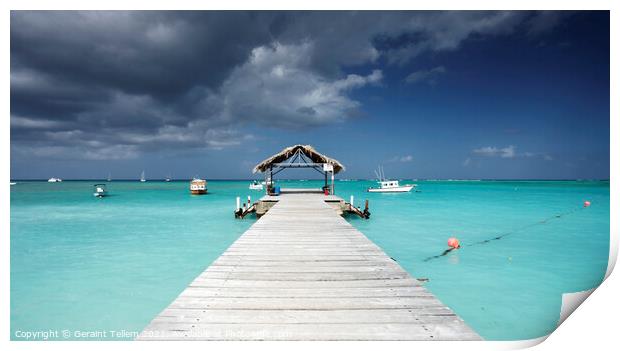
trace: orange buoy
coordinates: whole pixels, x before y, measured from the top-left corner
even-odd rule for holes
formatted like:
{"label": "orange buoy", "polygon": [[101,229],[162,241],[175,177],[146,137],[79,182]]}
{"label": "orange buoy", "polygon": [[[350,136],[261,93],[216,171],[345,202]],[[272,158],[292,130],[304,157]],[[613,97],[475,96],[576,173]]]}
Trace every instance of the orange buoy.
{"label": "orange buoy", "polygon": [[592,204],[591,203],[590,201],[584,201],[583,207],[584,205],[584,207],[588,207]]}
{"label": "orange buoy", "polygon": [[460,248],[460,244],[458,239],[453,237],[452,237],[448,239],[448,246],[452,248],[452,249],[456,249]]}

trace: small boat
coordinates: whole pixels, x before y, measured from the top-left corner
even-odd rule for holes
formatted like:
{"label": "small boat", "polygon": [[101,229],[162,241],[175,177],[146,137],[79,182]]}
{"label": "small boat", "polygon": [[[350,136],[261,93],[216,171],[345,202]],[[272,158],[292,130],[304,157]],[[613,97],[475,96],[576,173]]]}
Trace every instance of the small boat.
{"label": "small boat", "polygon": [[249,189],[252,190],[263,190],[264,187],[263,184],[255,180],[251,184],[250,182]]}
{"label": "small boat", "polygon": [[191,182],[190,185],[190,190],[191,194],[195,195],[199,195],[206,194],[207,192],[207,184],[206,180],[194,178]]}
{"label": "small boat", "polygon": [[12,182],[10,182],[11,187],[12,186],[17,184],[18,183]]}
{"label": "small boat", "polygon": [[107,178],[107,182],[111,182],[112,181],[111,174],[112,173],[109,173]]}
{"label": "small boat", "polygon": [[385,179],[384,173],[382,167],[379,167],[379,172],[375,171],[376,176],[377,175],[379,187],[378,188],[370,187],[367,190],[367,192],[409,192],[417,186],[416,184],[412,184],[400,185],[398,180],[391,180]]}
{"label": "small boat", "polygon": [[53,177],[47,180],[49,181],[47,182],[51,183],[58,182],[62,182],[62,179]]}
{"label": "small boat", "polygon": [[141,174],[140,182],[146,182],[145,174],[144,169]]}
{"label": "small boat", "polygon": [[366,190],[369,192],[410,192],[417,185],[413,184],[400,185],[398,180],[383,180],[378,182],[380,186],[377,188],[371,187]]}
{"label": "small boat", "polygon": [[93,186],[94,190],[93,192],[93,196],[100,198],[104,197],[108,195],[107,190],[107,188],[105,184],[94,184]]}

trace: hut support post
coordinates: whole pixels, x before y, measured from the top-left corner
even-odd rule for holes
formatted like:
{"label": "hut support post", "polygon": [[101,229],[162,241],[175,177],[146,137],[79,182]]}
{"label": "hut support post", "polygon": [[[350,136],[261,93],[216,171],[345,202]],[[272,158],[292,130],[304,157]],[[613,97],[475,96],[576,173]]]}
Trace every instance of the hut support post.
{"label": "hut support post", "polygon": [[326,170],[324,173],[325,182],[323,190],[324,188],[325,190],[328,186],[328,176]]}
{"label": "hut support post", "polygon": [[265,185],[267,190],[267,194],[269,194],[270,190],[270,187],[273,186],[273,167],[271,164],[270,169],[270,171],[268,180],[267,180]]}

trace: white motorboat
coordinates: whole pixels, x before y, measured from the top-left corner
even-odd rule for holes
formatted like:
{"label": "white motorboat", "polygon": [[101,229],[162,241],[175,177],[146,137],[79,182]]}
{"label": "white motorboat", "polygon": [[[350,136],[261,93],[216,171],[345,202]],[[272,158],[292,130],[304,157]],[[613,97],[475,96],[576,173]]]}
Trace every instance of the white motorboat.
{"label": "white motorboat", "polygon": [[52,183],[55,182],[62,182],[62,179],[53,177],[49,179],[48,178],[48,182]]}
{"label": "white motorboat", "polygon": [[398,180],[383,180],[378,182],[379,186],[378,188],[371,187],[366,190],[369,192],[410,192],[417,185],[413,184],[400,185]]}
{"label": "white motorboat", "polygon": [[251,184],[250,182],[249,189],[252,190],[263,190],[264,188],[263,184],[262,183],[255,180]]}
{"label": "white motorboat", "polygon": [[94,190],[93,192],[93,196],[100,198],[101,198],[108,195],[107,190],[107,188],[105,184],[94,184],[93,186]]}
{"label": "white motorboat", "polygon": [[146,182],[145,174],[144,169],[141,174],[140,182]]}
{"label": "white motorboat", "polygon": [[416,184],[410,184],[400,185],[398,180],[389,180],[385,178],[384,173],[382,167],[379,167],[378,172],[376,170],[375,173],[377,176],[379,187],[375,188],[376,187],[369,187],[366,192],[379,192],[390,193],[405,192],[409,192],[417,186]]}
{"label": "white motorboat", "polygon": [[17,184],[18,183],[12,182],[10,182],[11,187],[12,186]]}

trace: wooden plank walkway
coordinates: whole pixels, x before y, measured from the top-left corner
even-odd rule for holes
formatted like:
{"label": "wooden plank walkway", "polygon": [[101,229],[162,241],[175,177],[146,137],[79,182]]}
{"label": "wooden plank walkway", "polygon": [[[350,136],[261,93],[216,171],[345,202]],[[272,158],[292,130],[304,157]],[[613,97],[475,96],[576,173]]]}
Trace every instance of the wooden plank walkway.
{"label": "wooden plank walkway", "polygon": [[341,217],[324,200],[325,196],[317,194],[287,194],[279,197],[279,202],[253,225],[179,295],[170,305],[153,320],[139,336],[137,340],[480,340],[481,338],[458,317],[373,243]]}

